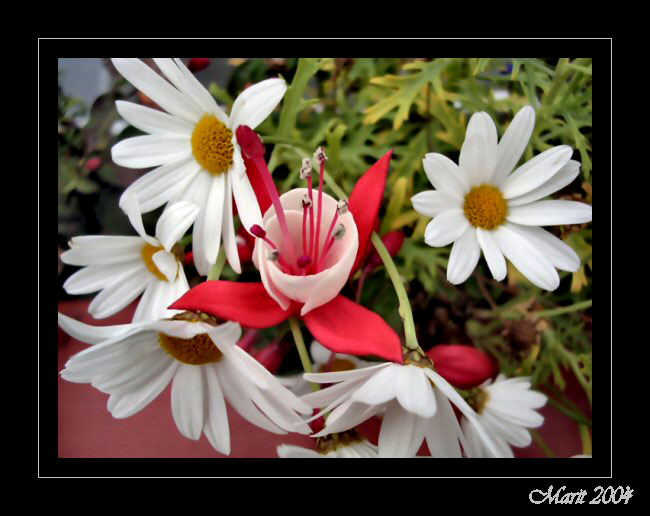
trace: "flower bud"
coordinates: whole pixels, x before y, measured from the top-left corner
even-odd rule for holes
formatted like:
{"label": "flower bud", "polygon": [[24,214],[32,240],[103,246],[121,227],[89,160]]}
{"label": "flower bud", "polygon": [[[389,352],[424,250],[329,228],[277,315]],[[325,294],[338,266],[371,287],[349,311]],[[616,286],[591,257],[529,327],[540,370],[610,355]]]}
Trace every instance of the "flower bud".
{"label": "flower bud", "polygon": [[425,353],[433,360],[435,369],[440,375],[454,386],[463,389],[469,389],[478,386],[486,380],[495,376],[497,372],[497,368],[494,362],[488,355],[476,348],[465,345],[437,345]]}
{"label": "flower bud", "polygon": [[203,70],[209,66],[211,61],[210,58],[191,58],[187,66],[192,73],[196,73]]}

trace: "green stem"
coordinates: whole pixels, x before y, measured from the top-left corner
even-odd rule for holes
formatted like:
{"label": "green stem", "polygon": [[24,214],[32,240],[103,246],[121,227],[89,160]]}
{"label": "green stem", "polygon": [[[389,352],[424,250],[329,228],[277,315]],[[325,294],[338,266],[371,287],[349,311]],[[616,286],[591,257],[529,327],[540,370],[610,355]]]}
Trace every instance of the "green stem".
{"label": "green stem", "polygon": [[583,452],[584,455],[592,455],[592,443],[590,433],[588,428],[584,425],[579,425],[579,429],[582,442]]}
{"label": "green stem", "polygon": [[569,313],[581,310],[588,308],[592,306],[592,300],[590,299],[569,306],[553,309],[541,311],[533,312],[531,314],[539,318],[544,317],[550,317],[567,313]]}
{"label": "green stem", "polygon": [[192,234],[189,234],[180,240],[179,244],[182,246],[183,250],[187,247],[188,244],[192,242]]}
{"label": "green stem", "polygon": [[557,456],[553,451],[543,439],[539,433],[539,432],[535,430],[530,430],[531,434],[534,440],[539,447],[544,453],[547,457],[552,458],[556,458]]}
{"label": "green stem", "polygon": [[577,379],[585,391],[588,397],[590,404],[592,403],[592,390],[591,386],[580,370],[577,357],[573,353],[569,351],[560,344],[556,348],[563,357],[567,360]]}
{"label": "green stem", "polygon": [[589,421],[581,414],[576,413],[565,407],[556,400],[548,396],[548,402],[555,408],[560,412],[569,417],[577,422],[582,426],[589,426],[589,427],[593,424]]}
{"label": "green stem", "polygon": [[405,346],[411,350],[417,350],[423,355],[425,354],[420,347],[417,340],[412,312],[407,293],[394,263],[389,253],[380,237],[373,231],[371,239],[374,246],[383,263],[392,282],[399,300],[399,313],[402,318],[405,332]]}
{"label": "green stem", "polygon": [[[289,317],[289,321],[295,344],[299,354],[303,369],[307,373],[312,373],[313,371],[312,365],[303,339],[298,320],[293,316]],[[319,384],[311,383],[312,392],[320,390]]]}
{"label": "green stem", "polygon": [[219,279],[225,264],[226,257],[225,252],[225,247],[222,245],[220,248],[215,264],[212,267],[208,275],[207,280],[217,280]]}

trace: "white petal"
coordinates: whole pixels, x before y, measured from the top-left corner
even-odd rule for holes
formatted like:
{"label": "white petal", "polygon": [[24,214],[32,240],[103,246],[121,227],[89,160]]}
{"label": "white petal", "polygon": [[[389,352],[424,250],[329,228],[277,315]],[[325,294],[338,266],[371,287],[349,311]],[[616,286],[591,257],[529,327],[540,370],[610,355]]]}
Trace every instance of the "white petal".
{"label": "white petal", "polygon": [[141,268],[136,269],[131,273],[122,277],[117,281],[103,289],[93,300],[88,307],[88,311],[94,318],[99,319],[108,317],[116,313],[125,307],[141,294],[146,286],[148,273],[143,263]]}
{"label": "white petal", "polygon": [[526,148],[532,134],[535,123],[535,110],[530,106],[525,106],[515,116],[499,142],[497,149],[497,162],[491,183],[501,187],[502,183],[514,168]]}
{"label": "white petal", "polygon": [[181,160],[169,163],[153,170],[140,177],[126,189],[123,195],[133,194],[137,196],[142,214],[153,210],[164,204],[184,190],[187,186],[201,170],[200,166],[191,155]]}
{"label": "white petal", "polygon": [[461,201],[469,190],[468,179],[464,172],[452,161],[444,155],[436,153],[428,153],[423,160],[423,166],[426,175],[432,185],[436,190],[455,197]]}
{"label": "white petal", "polygon": [[157,221],[156,230],[156,237],[159,241],[166,251],[170,251],[174,244],[181,239],[187,230],[193,223],[200,210],[198,205],[185,201],[180,201],[168,206]]}
{"label": "white petal", "polygon": [[61,313],[58,313],[58,324],[67,334],[82,342],[90,344],[95,344],[117,336],[130,328],[131,324],[126,324],[107,326],[95,326],[84,324]]}
{"label": "white petal", "polygon": [[496,430],[498,429],[498,435],[512,445],[519,447],[525,447],[530,445],[532,440],[530,433],[527,429],[514,424],[508,423],[500,418],[493,416],[487,409],[482,415],[482,419],[485,423],[485,425]]}
{"label": "white petal", "polygon": [[204,418],[204,394],[205,396],[201,367],[181,363],[173,379],[171,397],[172,413],[177,426],[179,430],[184,436],[197,441],[202,433]]}
{"label": "white petal", "polygon": [[222,454],[230,455],[230,443],[229,424],[224,397],[218,377],[217,371],[215,365],[208,365],[202,368],[206,383],[205,385],[206,389],[205,394],[207,398],[206,404],[207,412],[204,428],[206,436],[213,447]]}
{"label": "white petal", "polygon": [[507,274],[507,266],[503,254],[499,249],[493,237],[492,231],[485,230],[480,228],[476,228],[476,233],[479,245],[480,245],[489,268],[494,278],[498,281],[503,280]]}
{"label": "white petal", "polygon": [[329,434],[339,432],[353,428],[381,411],[385,405],[366,405],[348,400],[333,411],[327,419],[325,428],[320,432],[311,435],[314,437],[318,437]]}
{"label": "white petal", "polygon": [[210,265],[206,258],[204,238],[205,231],[204,226],[205,211],[208,198],[211,189],[212,177],[208,172],[201,171],[187,187],[182,197],[200,206],[201,210],[195,220],[193,228],[193,240],[192,242],[194,263],[200,275],[205,276],[209,273]]}
{"label": "white petal", "polygon": [[526,278],[539,287],[551,291],[556,289],[559,285],[559,277],[556,270],[548,259],[531,243],[514,230],[513,230],[509,224],[505,224],[493,231],[493,235],[498,246],[501,251]]}
{"label": "white petal", "polygon": [[195,123],[201,117],[201,112],[196,105],[141,61],[133,58],[113,58],[112,62],[115,67],[130,83],[169,113],[182,118],[191,123]]}
{"label": "white petal", "polygon": [[569,184],[578,176],[580,169],[580,163],[574,160],[571,160],[566,164],[562,168],[543,184],[529,192],[520,196],[518,196],[507,200],[510,207],[524,205],[543,198],[563,188]]}
{"label": "white petal", "polygon": [[470,226],[462,209],[454,209],[443,212],[437,216],[426,226],[425,233],[425,243],[430,246],[435,247],[441,247],[445,246],[461,237],[461,236]]}
{"label": "white petal", "polygon": [[192,87],[192,95],[195,101],[200,104],[200,105],[204,111],[214,114],[219,120],[227,126],[230,126],[230,119],[226,114],[217,104],[213,96],[208,92],[194,75],[178,58],[174,58],[174,60],[178,66],[181,72],[185,77],[187,81],[182,87],[189,93],[189,92]]}
{"label": "white petal", "polygon": [[191,123],[158,110],[130,102],[116,100],[116,107],[119,114],[128,122],[133,126],[146,133],[153,134],[174,134],[186,137],[191,136],[194,127]]}
{"label": "white petal", "polygon": [[203,250],[205,258],[210,266],[215,264],[220,249],[222,230],[222,222],[224,210],[225,182],[225,176],[221,174],[212,179],[210,190],[204,210],[200,215],[203,219]]}
{"label": "white petal", "polygon": [[471,187],[480,185],[488,181],[492,176],[496,162],[497,138],[496,128],[490,116],[484,112],[478,112],[473,115],[468,124],[464,143],[461,148],[459,159],[459,166],[468,179],[468,186]]}
{"label": "white petal", "polygon": [[407,458],[414,457],[422,443],[424,435],[420,430],[419,417],[415,414],[405,410],[397,403],[392,403],[387,409],[383,419],[379,435],[378,445],[380,457],[403,458]]}
{"label": "white petal", "polygon": [[509,208],[507,218],[508,221],[519,224],[540,226],[572,224],[580,224],[592,221],[592,206],[582,202],[561,200],[546,200],[534,202],[523,206],[517,206]]}
{"label": "white petal", "polygon": [[307,373],[303,374],[303,378],[307,381],[317,383],[332,383],[361,378],[368,377],[376,373],[376,370],[392,365],[388,362],[364,368],[337,372],[319,373]]}
{"label": "white petal", "polygon": [[145,242],[141,237],[127,236],[113,236],[91,235],[85,236],[73,237],[69,243],[70,249],[61,254],[61,260],[65,263],[71,265],[86,266],[91,265],[105,265],[122,263],[137,260],[141,260],[141,252]]}
{"label": "white petal", "polygon": [[231,128],[234,133],[239,125],[247,125],[253,129],[269,116],[282,99],[287,89],[286,82],[282,79],[267,79],[247,88],[238,96],[233,105],[230,116],[231,122]]}
{"label": "white petal", "polygon": [[401,375],[401,366],[394,364],[391,365],[378,371],[353,393],[351,400],[369,405],[377,405],[395,398],[397,394],[398,379]]}
{"label": "white petal", "polygon": [[162,250],[152,254],[152,260],[158,269],[167,279],[167,281],[172,282],[176,280],[179,265],[175,257],[172,253]]}
{"label": "white petal", "polygon": [[121,263],[105,265],[93,265],[85,267],[71,275],[65,282],[63,286],[67,293],[73,295],[85,294],[101,290],[121,277],[129,273],[134,269],[139,267],[141,263],[141,258]]}
{"label": "white petal", "polygon": [[508,199],[529,193],[545,183],[550,179],[561,169],[568,163],[573,152],[572,148],[566,145],[561,145],[547,150],[536,156],[524,164],[516,170],[502,183],[501,188],[504,198]]}
{"label": "white petal", "polygon": [[459,284],[465,281],[473,272],[479,260],[481,251],[477,238],[475,228],[469,226],[460,238],[455,241],[450,254],[447,270],[447,280],[453,284]]}
{"label": "white petal", "polygon": [[509,227],[526,239],[542,253],[550,262],[556,268],[570,272],[574,272],[578,270],[581,262],[579,257],[575,251],[567,244],[549,232],[541,228],[533,226],[522,226],[512,223]]}
{"label": "white petal", "polygon": [[233,157],[234,163],[228,173],[231,182],[232,190],[240,219],[244,227],[247,231],[255,224],[263,226],[261,213],[259,205],[253,189],[246,173],[246,169],[241,156],[241,152],[239,146],[235,145]]}
{"label": "white petal", "polygon": [[324,458],[325,456],[321,454],[316,451],[301,447],[297,446],[289,445],[279,445],[277,448],[277,453],[279,458]]}
{"label": "white petal", "polygon": [[151,135],[137,136],[123,140],[114,145],[111,150],[112,159],[118,165],[130,168],[148,168],[182,160],[191,155],[191,143],[189,137],[178,136],[171,134],[155,134]]}
{"label": "white petal", "polygon": [[146,385],[137,391],[119,397],[117,401],[110,410],[114,418],[126,418],[140,411],[158,396],[167,386],[174,375],[179,363],[177,360],[170,359],[169,364],[156,379]]}
{"label": "white petal", "polygon": [[446,210],[462,208],[463,204],[457,197],[449,195],[441,191],[431,190],[418,193],[411,198],[412,205],[417,212],[430,217],[434,217]]}
{"label": "white petal", "polygon": [[165,315],[165,306],[162,300],[163,292],[166,287],[166,282],[161,281],[156,277],[152,275],[148,280],[142,296],[139,302],[135,313],[133,317],[133,322],[154,321],[166,316]]}
{"label": "white petal", "polygon": [[230,175],[228,173],[225,178],[225,194],[222,227],[223,225],[222,234],[223,242],[227,259],[232,269],[238,274],[242,273],[234,228],[234,220],[232,202],[232,188]]}
{"label": "white petal", "polygon": [[158,247],[159,242],[154,238],[147,235],[144,228],[141,213],[141,211],[138,199],[134,193],[125,191],[120,198],[119,203],[120,208],[125,212],[135,230],[137,231],[141,238],[154,247]]}
{"label": "white petal", "polygon": [[448,399],[439,391],[439,390],[435,390],[435,395],[438,406],[435,416],[427,421],[426,434],[427,444],[432,457],[441,458],[461,458],[461,452],[459,442],[459,438],[462,434],[455,415]]}
{"label": "white petal", "polygon": [[412,365],[401,366],[400,372],[395,382],[396,396],[398,401],[403,408],[408,411],[414,413],[423,418],[431,418],[436,412],[436,402],[431,384],[420,368]]}

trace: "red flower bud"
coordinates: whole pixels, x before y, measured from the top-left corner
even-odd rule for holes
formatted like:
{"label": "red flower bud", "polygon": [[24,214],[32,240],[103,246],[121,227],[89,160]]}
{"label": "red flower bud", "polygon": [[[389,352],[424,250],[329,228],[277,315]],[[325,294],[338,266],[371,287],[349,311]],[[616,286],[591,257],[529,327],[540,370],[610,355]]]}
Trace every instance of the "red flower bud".
{"label": "red flower bud", "polygon": [[211,61],[209,58],[191,58],[188,64],[188,68],[191,72],[196,73],[203,70],[209,66]]}
{"label": "red flower bud", "polygon": [[100,168],[102,164],[102,162],[101,158],[95,156],[91,158],[86,162],[84,167],[86,171],[91,172],[96,170]]}
{"label": "red flower bud", "polygon": [[468,389],[479,385],[486,380],[495,376],[497,372],[497,366],[488,355],[476,348],[465,345],[438,345],[427,351],[427,355],[433,360],[436,371],[451,384],[462,389]]}
{"label": "red flower bud", "polygon": [[[382,238],[382,240],[388,251],[391,257],[396,255],[400,250],[403,244],[405,237],[404,233],[401,231],[392,231],[385,234]],[[382,264],[382,261],[376,250],[373,246],[369,257],[366,264],[365,268],[369,270],[373,270]]]}
{"label": "red flower bud", "polygon": [[291,348],[293,344],[288,340],[283,340],[279,341],[273,341],[272,343],[253,354],[254,358],[269,370],[272,374],[276,373],[284,358]]}

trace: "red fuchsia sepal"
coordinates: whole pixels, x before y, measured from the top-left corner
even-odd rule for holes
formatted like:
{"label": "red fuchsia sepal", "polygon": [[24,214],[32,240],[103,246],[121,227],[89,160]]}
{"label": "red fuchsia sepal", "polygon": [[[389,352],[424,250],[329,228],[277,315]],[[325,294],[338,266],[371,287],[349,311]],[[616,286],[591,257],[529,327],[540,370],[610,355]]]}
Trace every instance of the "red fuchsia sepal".
{"label": "red fuchsia sepal", "polygon": [[240,227],[237,233],[237,247],[240,260],[240,263],[247,263],[251,261],[254,247],[255,243],[255,238],[246,231],[244,227]]}
{"label": "red fuchsia sepal", "polygon": [[370,168],[357,182],[350,196],[348,208],[353,215],[359,233],[359,246],[354,264],[351,271],[352,276],[356,271],[365,256],[378,215],[384,193],[392,152],[392,148]]}
{"label": "red fuchsia sepal", "polygon": [[402,363],[402,349],[399,337],[393,329],[377,314],[358,304],[340,295],[328,303],[307,313],[303,318],[308,328],[316,340],[333,352],[356,355],[374,355],[395,362]]}
{"label": "red fuchsia sepal", "polygon": [[293,303],[287,311],[283,310],[267,293],[262,283],[249,283],[225,281],[207,281],[194,287],[168,308],[174,309],[205,312],[222,319],[237,322],[246,327],[253,328],[265,328],[278,325],[299,310],[300,306]]}
{"label": "red fuchsia sepal", "polygon": [[453,385],[462,389],[469,389],[478,386],[488,379],[495,377],[498,371],[496,365],[488,355],[476,348],[464,345],[438,345],[425,352],[433,360],[436,371],[445,379]]}
{"label": "red fuchsia sepal", "polygon": [[189,70],[194,73],[196,73],[203,70],[209,66],[211,61],[210,58],[191,58],[187,65]]}

